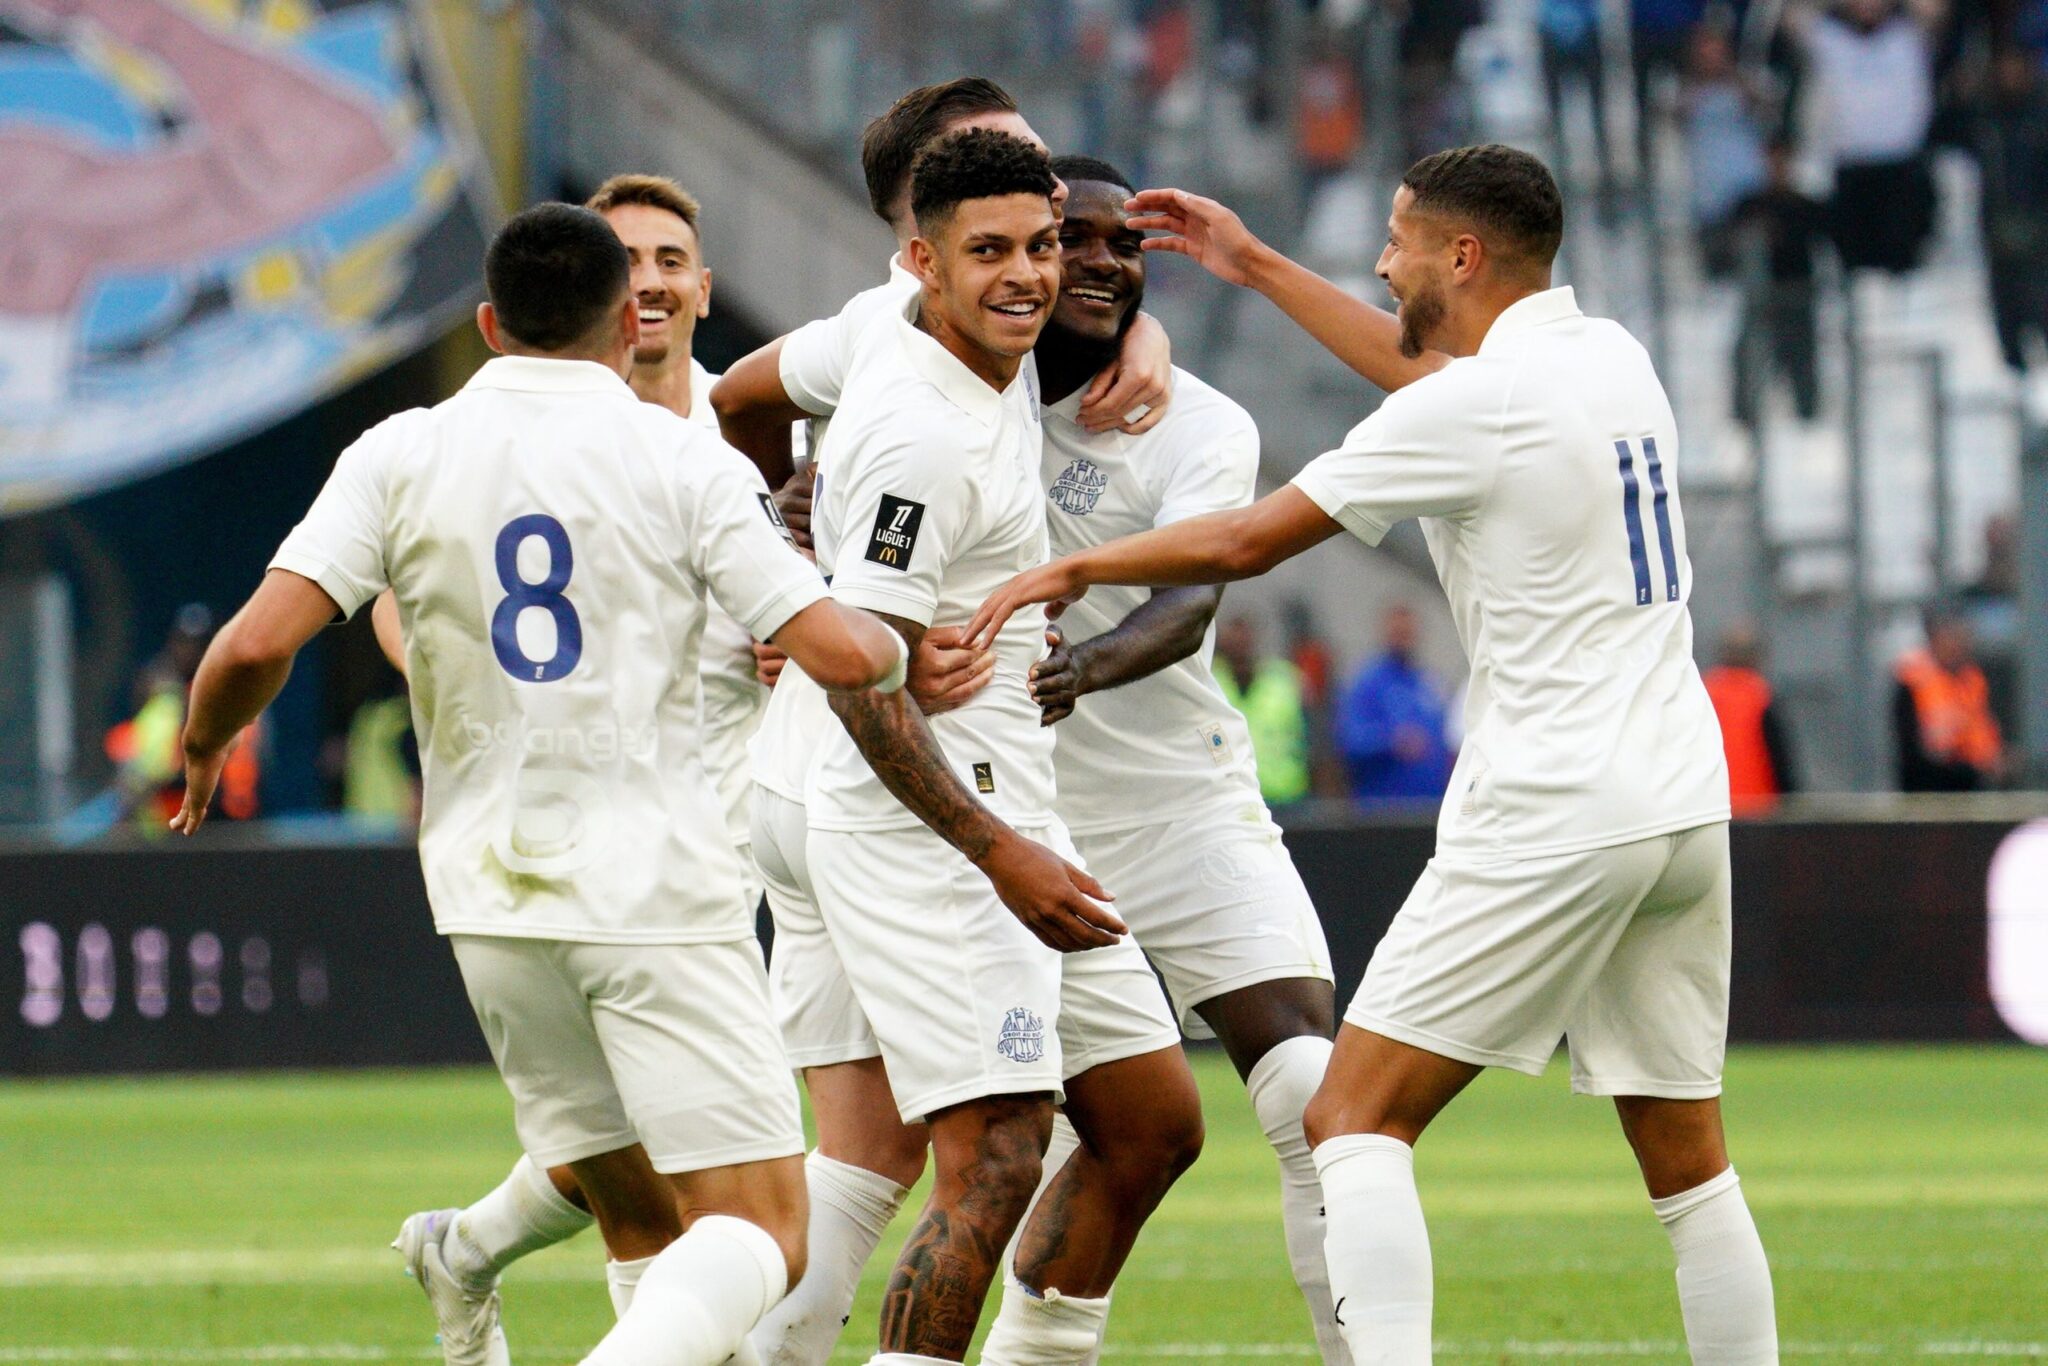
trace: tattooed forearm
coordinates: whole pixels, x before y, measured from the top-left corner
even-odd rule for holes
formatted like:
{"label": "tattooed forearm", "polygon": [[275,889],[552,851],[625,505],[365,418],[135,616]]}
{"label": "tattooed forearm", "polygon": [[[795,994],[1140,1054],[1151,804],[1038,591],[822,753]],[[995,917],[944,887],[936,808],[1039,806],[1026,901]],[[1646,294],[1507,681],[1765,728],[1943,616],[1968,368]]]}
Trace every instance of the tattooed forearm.
{"label": "tattooed forearm", "polygon": [[[996,820],[956,776],[907,688],[888,694],[869,691],[830,694],[830,705],[885,788],[918,818],[971,861],[980,861],[994,844],[1000,829]],[[882,614],[882,620],[903,635],[910,650],[915,654],[925,628],[904,619]]]}

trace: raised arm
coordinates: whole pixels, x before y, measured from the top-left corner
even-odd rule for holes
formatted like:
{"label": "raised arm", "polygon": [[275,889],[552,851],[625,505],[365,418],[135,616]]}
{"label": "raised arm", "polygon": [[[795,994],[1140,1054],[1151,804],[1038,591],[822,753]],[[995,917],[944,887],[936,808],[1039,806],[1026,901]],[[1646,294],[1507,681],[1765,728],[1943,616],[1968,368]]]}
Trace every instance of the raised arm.
{"label": "raised arm", "polygon": [[1072,714],[1079,697],[1143,679],[1199,651],[1222,598],[1222,586],[1198,585],[1157,590],[1111,630],[1069,646],[1055,625],[1048,631],[1049,654],[1030,670],[1031,697],[1042,707],[1042,725],[1052,725]]}
{"label": "raised arm", "polygon": [[1027,604],[1071,601],[1093,584],[1177,585],[1218,584],[1255,577],[1343,530],[1339,524],[1292,484],[1244,508],[1200,516],[1080,551],[1014,577],[981,605],[968,627],[970,641],[987,648],[1010,616]]}
{"label": "raised arm", "polygon": [[1145,250],[1172,252],[1190,257],[1227,283],[1247,287],[1265,296],[1341,361],[1381,389],[1392,392],[1445,366],[1451,357],[1432,350],[1410,359],[1400,349],[1401,326],[1396,316],[1355,297],[1261,241],[1248,230],[1236,214],[1218,202],[1177,189],[1144,190],[1129,202],[1132,228],[1167,234],[1144,241]]}
{"label": "raised arm", "polygon": [[710,399],[724,439],[754,462],[771,489],[781,489],[794,472],[790,441],[790,426],[813,416],[790,399],[779,372],[783,339],[777,339],[742,358],[726,371],[712,388]]}
{"label": "raised arm", "polygon": [[291,571],[272,569],[240,611],[213,638],[195,676],[182,743],[186,774],[185,802],[169,824],[172,830],[189,836],[200,827],[235,738],[262,713],[283,687],[299,649],[340,613],[336,602],[319,585]]}
{"label": "raised arm", "polygon": [[[1120,920],[1097,902],[1110,898],[1087,874],[1019,834],[982,805],[953,772],[921,712],[904,690],[829,693],[829,704],[884,787],[911,812],[986,874],[1005,905],[1049,947],[1071,952],[1114,943],[1125,930]],[[879,619],[895,630],[908,648],[915,650],[926,629],[912,620],[884,615]]]}

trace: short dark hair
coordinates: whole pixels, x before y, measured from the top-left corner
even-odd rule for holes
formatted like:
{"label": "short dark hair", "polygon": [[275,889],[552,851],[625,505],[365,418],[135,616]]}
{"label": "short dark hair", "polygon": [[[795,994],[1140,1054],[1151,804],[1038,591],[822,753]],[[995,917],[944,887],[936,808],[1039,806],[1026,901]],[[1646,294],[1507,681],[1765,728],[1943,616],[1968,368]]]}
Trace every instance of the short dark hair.
{"label": "short dark hair", "polygon": [[1070,184],[1081,181],[1111,184],[1127,190],[1136,190],[1133,180],[1118,169],[1105,161],[1085,155],[1069,154],[1053,158],[1052,169],[1059,179]]}
{"label": "short dark hair", "polygon": [[1056,186],[1050,160],[1044,150],[1014,135],[990,129],[967,129],[942,137],[918,157],[912,172],[912,209],[920,232],[936,231],[963,201],[1017,194],[1042,195],[1049,200]]}
{"label": "short dark hair", "polygon": [[1016,100],[994,82],[982,77],[966,77],[913,89],[867,125],[861,141],[861,159],[872,210],[886,222],[891,222],[891,212],[909,182],[918,154],[959,121],[980,115],[1018,112]]}
{"label": "short dark hair", "polygon": [[618,236],[598,213],[564,203],[548,202],[531,207],[510,218],[491,240],[484,261],[487,293],[504,331],[519,342],[542,351],[562,351],[589,337],[629,290],[630,269],[627,252]]}
{"label": "short dark hair", "polygon": [[1546,270],[1557,254],[1563,235],[1563,207],[1557,184],[1544,163],[1528,153],[1496,143],[1447,149],[1415,162],[1401,182],[1412,193],[1416,212],[1463,220],[1496,237],[1492,245],[1512,259]]}

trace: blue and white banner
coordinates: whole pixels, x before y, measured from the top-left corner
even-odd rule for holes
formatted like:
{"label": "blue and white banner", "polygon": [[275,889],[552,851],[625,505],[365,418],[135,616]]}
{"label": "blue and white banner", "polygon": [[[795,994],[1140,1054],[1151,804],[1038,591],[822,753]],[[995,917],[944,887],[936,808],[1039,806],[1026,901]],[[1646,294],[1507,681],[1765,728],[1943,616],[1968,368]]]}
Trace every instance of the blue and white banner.
{"label": "blue and white banner", "polygon": [[0,0],[0,401],[0,516],[50,505],[207,453],[302,408],[435,334],[477,298],[488,221],[471,138],[431,75],[440,69],[422,21],[399,0]]}

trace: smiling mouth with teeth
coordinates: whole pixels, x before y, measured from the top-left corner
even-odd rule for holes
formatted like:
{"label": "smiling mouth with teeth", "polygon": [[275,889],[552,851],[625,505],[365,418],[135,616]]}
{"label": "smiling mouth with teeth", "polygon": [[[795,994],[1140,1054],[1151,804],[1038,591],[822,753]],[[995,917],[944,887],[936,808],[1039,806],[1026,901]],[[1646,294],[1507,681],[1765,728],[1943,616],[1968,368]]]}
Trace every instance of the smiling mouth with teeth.
{"label": "smiling mouth with teeth", "polygon": [[1012,301],[989,306],[994,310],[1011,317],[1026,318],[1036,313],[1042,305],[1036,301]]}
{"label": "smiling mouth with teeth", "polygon": [[1070,297],[1094,304],[1114,304],[1117,300],[1117,296],[1113,291],[1090,287],[1071,287],[1064,292]]}

